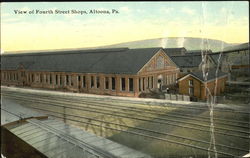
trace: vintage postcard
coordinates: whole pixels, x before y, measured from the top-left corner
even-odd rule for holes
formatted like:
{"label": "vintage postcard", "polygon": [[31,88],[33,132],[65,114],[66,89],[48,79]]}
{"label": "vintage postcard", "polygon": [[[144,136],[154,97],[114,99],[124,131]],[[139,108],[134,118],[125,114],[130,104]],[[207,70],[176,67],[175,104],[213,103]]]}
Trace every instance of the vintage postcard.
{"label": "vintage postcard", "polygon": [[159,1],[122,1],[66,2],[1,2],[1,156],[9,158],[31,157],[84,158],[96,157],[107,158],[209,158],[250,157],[249,137],[250,133],[250,104],[249,25],[249,1],[173,1],[169,2]]}

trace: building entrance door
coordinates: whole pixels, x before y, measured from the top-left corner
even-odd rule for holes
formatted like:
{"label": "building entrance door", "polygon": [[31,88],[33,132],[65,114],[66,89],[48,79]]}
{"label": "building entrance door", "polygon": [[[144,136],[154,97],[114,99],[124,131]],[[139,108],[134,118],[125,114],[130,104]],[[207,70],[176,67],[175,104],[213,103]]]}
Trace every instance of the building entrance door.
{"label": "building entrance door", "polygon": [[157,88],[160,90],[162,90],[163,80],[163,76],[161,75],[160,74],[157,78]]}

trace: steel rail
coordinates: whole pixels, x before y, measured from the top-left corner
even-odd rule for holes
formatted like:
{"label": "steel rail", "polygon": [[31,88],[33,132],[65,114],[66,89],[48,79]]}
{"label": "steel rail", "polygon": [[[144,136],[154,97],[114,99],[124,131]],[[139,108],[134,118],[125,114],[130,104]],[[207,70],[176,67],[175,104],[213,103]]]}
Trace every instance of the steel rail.
{"label": "steel rail", "polygon": [[[135,112],[142,112],[142,110],[143,110],[143,113],[146,113],[151,115],[155,115],[168,116],[178,118],[185,119],[189,119],[193,120],[198,121],[209,123],[210,123],[209,118],[206,119],[208,120],[203,120],[191,117],[184,116],[178,115],[173,114],[160,114],[156,112],[152,112],[151,110],[147,109],[144,110],[144,109],[141,110],[134,109],[134,107],[127,108],[119,107],[120,105],[119,106],[111,105],[107,104],[102,102],[103,103],[96,102],[95,104],[91,102],[90,104],[89,101],[83,103],[79,101],[73,101],[69,99],[61,98],[59,98],[63,100],[58,100],[60,99],[56,98],[52,100],[55,101],[55,100],[62,101],[70,101],[72,103],[83,105],[88,105],[95,106],[99,108],[100,107],[104,107],[108,108],[112,107],[112,109],[116,109],[127,110]],[[242,128],[246,128],[249,129],[249,126],[245,126],[232,124],[229,123],[217,122],[217,124],[225,125],[230,126],[238,127]],[[163,117],[159,119],[161,119],[161,120],[165,120],[164,119]],[[247,122],[243,122],[248,124],[250,124]],[[160,112],[162,113],[162,111],[158,111]],[[166,112],[168,112],[167,110]],[[172,113],[172,111],[170,112]],[[237,123],[239,123],[238,121]]]}
{"label": "steel rail", "polygon": [[[215,132],[218,134],[232,136],[241,138],[248,139],[248,137],[246,136],[244,136],[232,134],[220,132]],[[173,124],[171,124],[171,125],[184,128],[188,128],[191,129],[205,132],[209,132],[209,131],[197,128],[196,128],[185,126]],[[32,106],[28,106],[35,109],[43,110],[45,109],[37,108]],[[95,119],[93,118],[88,118],[91,119]],[[53,103],[52,106],[54,106]],[[57,106],[59,105],[54,105]],[[71,114],[66,114],[69,115]],[[72,116],[74,116],[73,114]],[[43,103],[42,104],[43,106]]]}
{"label": "steel rail", "polygon": [[[70,142],[71,144],[79,146],[79,147],[93,155],[99,157],[97,158],[104,157],[111,158],[115,158],[117,157],[112,154],[107,152],[92,146],[88,144],[83,141],[69,135],[43,123],[38,120],[33,120],[36,118],[29,118],[31,119],[27,119],[26,121],[34,125],[44,129],[54,134],[60,138],[66,140],[66,142]],[[1,108],[1,110],[5,110],[4,111],[18,117],[18,115],[9,111],[5,109]],[[86,148],[87,148],[94,151],[98,153],[98,154],[95,153],[85,149]],[[80,142],[81,144],[78,143]]]}
{"label": "steel rail", "polygon": [[[112,106],[112,107],[117,109],[117,108],[121,109],[134,111],[141,112],[139,109],[143,110],[145,113],[147,110],[147,113],[154,113],[154,114],[158,112],[162,112],[162,111],[150,109],[145,109],[137,107],[130,107],[122,105],[117,106],[108,104],[106,103],[94,102],[93,103],[96,103],[100,106],[106,106],[104,107]],[[245,128],[249,128],[250,123],[248,122],[239,121],[224,119],[219,118],[215,118],[214,120],[219,121],[224,121],[219,124],[223,124],[226,125],[226,123],[222,123],[225,122],[230,122],[239,124],[246,124],[249,126],[245,127],[247,126],[233,125]],[[175,114],[171,114],[171,116],[176,117],[188,117],[190,119],[201,121],[207,122],[203,120],[194,119],[189,117],[193,117],[193,115],[187,114],[181,114],[186,116],[179,116],[176,112]],[[209,117],[196,116],[196,118],[205,119],[209,119]],[[54,98],[56,97],[50,96],[43,96],[43,98]],[[86,103],[87,101],[89,105],[90,101],[89,100],[85,100]],[[68,101],[72,102],[72,100],[66,99]],[[65,98],[61,97],[60,98],[65,100]],[[26,95],[20,94],[23,96],[28,96]],[[230,126],[233,126],[231,123]],[[58,100],[58,96],[56,99]],[[170,117],[170,114],[166,114],[169,115]],[[42,97],[40,96],[39,96],[40,98]],[[74,98],[77,99],[79,98]],[[81,101],[80,103],[82,103]],[[93,105],[95,104],[91,104]]]}
{"label": "steel rail", "polygon": [[[109,129],[123,132],[127,133],[141,136],[150,138],[167,142],[174,144],[185,146],[201,150],[205,151],[214,152],[215,152],[214,150],[210,150],[206,148],[190,144],[188,144],[172,140],[171,140],[164,138],[153,136],[142,133],[130,131],[119,129],[114,128],[105,126],[101,126],[104,128],[105,128]],[[88,124],[89,124],[100,127],[100,126],[101,125],[88,122],[82,121],[83,120],[78,120],[67,118],[67,120],[68,120],[81,123]],[[226,153],[221,151],[217,151],[217,153],[224,155],[235,157],[240,157],[229,153]],[[125,125],[119,124],[117,125],[122,126],[128,128],[134,128],[143,131],[145,131],[145,129],[140,128],[136,127],[132,127]],[[34,108],[40,110],[49,112],[56,113],[63,115],[65,114],[57,112],[56,112],[48,110],[38,108]],[[243,152],[248,152],[248,150],[240,149],[241,148],[236,148],[228,146],[227,147],[231,149],[245,151]],[[64,117],[58,116],[51,114],[47,114],[49,115],[58,118],[65,119]],[[95,119],[95,121],[100,122],[104,122],[106,121],[103,121]],[[105,123],[111,124],[115,124],[116,126],[116,123],[107,122]],[[83,116],[72,116],[75,117],[81,117]],[[83,118],[85,119],[89,119],[87,117]],[[210,144],[210,142],[207,142],[207,144]],[[162,133],[160,132],[155,132],[158,133]],[[226,147],[227,146],[222,146],[222,147]],[[152,131],[150,132],[154,132],[156,131]],[[66,114],[69,115],[71,114]],[[183,137],[182,139],[184,139]],[[203,142],[205,142],[204,140]],[[217,143],[216,145],[218,145]]]}
{"label": "steel rail", "polygon": [[3,107],[0,107],[1,109],[2,110],[10,114],[11,114],[16,117],[20,119],[23,119],[21,116],[7,110],[2,108]]}
{"label": "steel rail", "polygon": [[[161,114],[161,116],[171,116],[171,117],[188,119],[198,121],[210,123],[209,122],[208,120],[202,120],[191,117],[187,117],[183,116],[170,114],[171,115],[167,114]],[[229,123],[217,122],[217,124],[226,125],[232,127],[232,126],[235,127],[245,128],[249,129],[249,126],[245,126],[232,124]],[[81,105],[85,105],[85,106],[89,105],[93,105],[98,108],[104,107],[111,108],[107,105],[104,105],[104,106],[100,103],[98,103],[98,106],[95,104],[84,103],[80,102]],[[117,106],[112,106],[111,104],[112,108],[112,109],[116,109],[129,110],[131,112],[133,111],[140,112],[142,111],[137,110],[122,108],[121,108]],[[149,113],[147,114],[153,115],[155,114],[159,115],[159,113],[148,111],[150,112],[143,111],[143,113]],[[158,119],[163,120],[165,119],[166,121],[166,119],[167,118],[163,117]],[[62,101],[57,98],[58,99],[53,99],[53,101],[57,101],[55,100]],[[73,103],[78,104],[80,103],[73,101]],[[70,101],[72,104],[72,100],[68,100],[67,98],[67,101]],[[21,97],[25,97],[27,96],[23,96]],[[47,98],[46,98],[44,99],[49,99]],[[11,94],[10,96],[12,96]],[[17,97],[16,95],[15,97]],[[39,99],[41,99],[40,97]],[[209,119],[208,117],[207,119]],[[19,96],[20,98],[20,95]],[[238,123],[239,125],[239,122]]]}
{"label": "steel rail", "polygon": [[[207,109],[207,106],[204,106],[196,107],[200,105],[195,106],[187,105],[188,106],[172,103],[154,103],[162,106],[173,107],[182,107],[186,109],[188,109],[195,110],[193,109],[202,110]],[[250,112],[242,111],[238,111],[231,109],[225,109],[217,107],[216,108],[215,106],[214,111],[217,111],[230,112],[237,113],[250,114]],[[110,101],[108,100],[115,102],[119,101],[120,102],[130,103],[137,104],[142,104],[134,101],[129,101],[114,99],[112,99],[108,98],[110,99],[105,98],[105,101]],[[90,99],[95,100],[102,100],[100,99],[92,98]],[[47,96],[51,97],[52,96],[47,94],[43,96]],[[37,95],[33,93],[31,94],[28,95]],[[87,98],[89,99],[84,99],[89,101],[90,97]],[[55,96],[58,97],[60,97],[60,95]],[[75,96],[69,96],[73,98]],[[40,96],[41,95],[43,94],[39,94],[39,98]],[[15,91],[13,91],[16,93],[19,93]],[[82,97],[81,99],[83,99],[84,100]],[[146,105],[148,105],[147,103]],[[103,97],[102,99],[103,100]]]}
{"label": "steel rail", "polygon": [[[86,119],[91,119],[95,121],[102,122],[106,123],[111,124],[122,126],[127,128],[138,129],[136,130],[146,131],[152,133],[164,135],[170,136],[182,139],[190,140],[191,141],[195,141],[201,143],[207,144],[209,145],[210,143],[206,141],[203,141],[195,139],[185,137],[172,134],[163,132],[155,131],[156,130],[151,130],[143,128],[136,127],[125,125],[120,124],[116,123],[113,123],[97,119],[90,118],[88,117],[80,116],[76,115],[66,114],[67,115],[73,117],[81,118]],[[224,147],[236,150],[244,151],[246,152],[249,150],[240,149],[242,148],[237,148],[229,146],[222,144],[216,144],[217,146]],[[34,108],[36,109],[45,111],[59,114],[64,115],[66,115],[63,113],[57,112],[49,110],[44,110],[40,108]],[[66,119],[68,119],[67,117]]]}
{"label": "steel rail", "polygon": [[[202,110],[207,109],[207,106],[199,105],[195,106],[189,105],[182,105],[174,103],[153,103],[159,106],[168,107],[182,107],[188,109],[195,110],[193,109]],[[214,110],[215,111],[232,112],[248,114],[250,114],[250,112],[243,111],[239,111],[232,109],[225,109],[221,107],[215,107]],[[112,99],[113,100],[109,99],[111,100],[104,100],[107,102],[117,102],[117,101],[126,103],[139,104],[139,105],[142,104],[142,103],[138,102],[124,100]],[[144,105],[148,105],[149,106],[153,104],[151,103],[149,103],[145,102],[148,104],[143,103],[144,104]],[[82,98],[76,98],[78,99],[85,100],[90,100],[85,98],[84,99]],[[103,100],[97,99],[95,100],[99,100],[101,101]],[[196,107],[199,106],[201,107]]]}
{"label": "steel rail", "polygon": [[[186,138],[184,137],[171,134],[161,132],[150,130],[147,131],[159,134],[162,134],[175,137],[179,137],[179,138],[188,140],[193,141],[195,141],[201,143],[209,144],[209,142],[197,140],[195,139]],[[235,147],[228,146],[221,144],[216,144],[217,146],[224,147],[236,150],[244,151],[246,152],[248,151],[243,149],[237,148],[233,148]],[[56,111],[47,110],[39,108],[32,107],[32,108],[40,110],[49,112],[56,113],[64,115],[64,113],[54,112]],[[145,129],[136,127],[133,127],[125,125],[118,124],[120,126],[124,126],[128,128],[132,128],[136,129],[135,128],[140,130],[145,131]],[[157,139],[163,139],[165,138],[154,137]],[[82,119],[82,116],[77,116],[73,115],[73,117],[81,117]],[[111,124],[116,124],[116,123],[105,122]],[[233,156],[233,155],[226,153],[229,157],[229,155]],[[52,115],[51,116],[57,117],[59,116]],[[91,123],[87,122],[87,124],[94,124],[92,123]],[[67,120],[72,120],[72,119],[67,118]],[[100,123],[100,120],[96,120],[95,118],[95,121],[99,121]],[[224,152],[218,152],[216,153],[221,153],[221,154]],[[79,120],[74,120],[75,121],[79,122]],[[200,149],[201,149],[201,147],[197,147]],[[61,118],[65,118],[63,117],[58,117]],[[95,126],[99,126],[101,125],[97,125]],[[149,137],[153,137],[155,136],[151,136]],[[206,151],[208,150],[204,148]],[[170,142],[171,140],[173,144],[173,142],[171,139]],[[86,119],[86,117],[83,118]],[[84,122],[80,121],[81,122],[83,123]],[[106,127],[109,128],[111,127]],[[116,130],[118,129],[113,129]],[[123,131],[126,132],[128,131]],[[67,115],[69,115],[68,113]],[[87,119],[89,119],[88,117]],[[102,120],[101,122],[103,122]],[[86,122],[84,123],[86,124]],[[104,128],[106,128],[105,126]],[[145,135],[144,133],[143,135]],[[234,156],[235,158],[235,155]]]}
{"label": "steel rail", "polygon": [[[82,106],[76,105],[73,107],[71,106],[73,104],[65,103],[64,103],[64,105],[59,105],[59,103],[52,103],[50,99],[50,101],[37,101],[25,100],[25,101],[38,103],[39,102],[43,104],[47,103],[54,106],[67,108],[69,109],[82,110],[90,112],[102,114],[119,117],[122,118],[126,118],[131,119],[148,122],[155,123],[173,125],[171,126],[176,126],[180,127],[187,128],[195,130],[204,131],[208,132],[207,130],[193,127],[186,126],[175,124],[168,122],[157,121],[155,118],[156,117],[147,117],[153,119],[155,120],[153,120],[149,120],[142,118],[135,117],[129,116],[125,116],[114,113],[108,113],[112,110],[106,110],[102,109],[101,111],[93,110],[91,110],[90,107],[86,107],[84,108],[86,109],[81,109],[85,107]],[[168,119],[168,121],[172,121],[187,124],[192,124],[190,125],[205,127],[209,128],[211,126],[205,125],[203,125],[195,123],[189,123],[181,121],[173,120]],[[216,127],[216,129],[228,131],[237,132],[243,133],[249,135],[250,133],[245,131],[238,130],[234,130],[226,128]],[[235,136],[235,134],[224,133],[222,132],[216,131],[216,133],[226,135]],[[244,136],[236,135],[236,137],[246,138],[248,137]],[[67,105],[71,105],[70,106],[64,106]],[[118,112],[120,113],[124,113],[124,112]],[[104,112],[104,111],[108,111],[109,112]],[[112,112],[116,112],[118,111],[114,111]],[[125,114],[129,114],[127,113],[125,113]],[[93,108],[91,107],[93,109],[95,108]],[[165,120],[167,120],[166,118]]]}

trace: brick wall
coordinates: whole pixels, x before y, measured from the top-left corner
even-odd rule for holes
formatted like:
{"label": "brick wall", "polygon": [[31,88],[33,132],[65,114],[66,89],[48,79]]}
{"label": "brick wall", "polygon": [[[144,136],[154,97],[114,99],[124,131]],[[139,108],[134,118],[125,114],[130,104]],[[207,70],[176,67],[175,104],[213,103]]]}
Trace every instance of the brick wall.
{"label": "brick wall", "polygon": [[[194,88],[194,94],[193,96],[198,98],[204,100],[207,98],[208,94],[205,87],[205,83],[191,76],[188,76],[188,77],[178,82],[179,86],[179,93],[181,94],[188,95],[190,96],[189,92],[189,88],[192,87]],[[222,77],[224,78],[219,78],[217,81],[217,87],[215,86],[216,81],[215,80],[207,82],[207,87],[213,96],[216,95],[220,95],[223,91],[224,93],[225,88],[225,84],[227,79],[227,77]],[[193,80],[193,86],[190,86],[189,84],[189,80]],[[215,95],[214,91],[215,93],[215,87],[217,88],[216,93]]]}
{"label": "brick wall", "polygon": [[[182,80],[178,83],[179,85],[179,92],[180,94],[189,95],[190,97],[189,91],[189,87],[193,87],[194,89],[194,95],[192,95],[198,98],[201,98],[202,94],[202,89],[203,85],[201,81],[191,76],[188,77]],[[193,80],[193,86],[189,86],[189,80]]]}
{"label": "brick wall", "polygon": [[[143,92],[149,92],[149,88],[152,89],[156,89],[159,85],[158,80],[159,76],[162,76],[162,85],[166,84],[174,84],[179,75],[179,70],[176,66],[163,51],[160,51],[153,56],[136,75],[122,74],[115,74],[93,73],[54,72],[25,71],[24,69],[19,69],[12,72],[18,73],[19,77],[18,80],[14,81],[5,78],[5,75],[1,73],[1,84],[6,85],[15,85],[32,87],[37,88],[42,88],[58,90],[98,94],[112,95],[127,96],[137,97]],[[129,78],[133,78],[133,91],[129,91]],[[121,91],[121,78],[125,78],[125,89]],[[115,79],[115,90],[112,89],[111,79],[113,76]],[[161,67],[157,66],[157,62],[158,58],[163,58]],[[106,90],[105,85],[105,78],[109,78],[109,86]],[[8,70],[2,71],[9,75],[12,71]],[[93,78],[94,82],[93,86],[91,86],[91,78]],[[85,75],[85,86],[83,86],[83,81]],[[97,87],[97,79],[100,81]]]}
{"label": "brick wall", "polygon": [[[211,81],[207,83],[207,86],[212,95],[215,96],[219,95],[223,92],[225,91],[225,86],[227,79],[227,77],[222,77],[224,78],[218,78],[217,83],[217,87],[216,84],[216,80]],[[202,99],[205,99],[208,95],[204,93],[206,93],[205,91],[202,96]],[[204,87],[203,89],[205,89]],[[216,87],[216,91],[215,89]]]}

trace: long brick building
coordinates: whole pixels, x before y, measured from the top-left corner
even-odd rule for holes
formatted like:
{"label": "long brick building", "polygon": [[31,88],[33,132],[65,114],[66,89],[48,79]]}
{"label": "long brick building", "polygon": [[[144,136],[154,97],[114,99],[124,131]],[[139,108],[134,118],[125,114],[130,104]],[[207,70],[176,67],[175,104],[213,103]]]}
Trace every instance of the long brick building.
{"label": "long brick building", "polygon": [[100,94],[124,96],[139,96],[141,92],[146,92],[153,89],[161,88],[161,86],[175,83],[180,70],[167,54],[168,54],[167,50],[163,50],[162,48],[145,48],[139,49],[116,48],[112,49],[80,50],[73,50],[49,52],[28,53],[16,54],[7,54],[1,56],[1,85],[30,86],[28,87],[45,88],[59,90],[65,90],[77,92]]}

